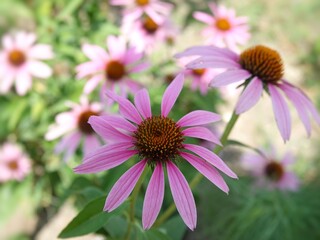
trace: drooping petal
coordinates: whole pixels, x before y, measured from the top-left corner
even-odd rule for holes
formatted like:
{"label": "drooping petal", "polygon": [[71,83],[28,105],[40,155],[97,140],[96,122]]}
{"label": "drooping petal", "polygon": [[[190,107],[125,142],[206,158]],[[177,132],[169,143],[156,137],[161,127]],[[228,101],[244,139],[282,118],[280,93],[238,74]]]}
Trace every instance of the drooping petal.
{"label": "drooping petal", "polygon": [[262,81],[257,78],[253,78],[244,90],[240,97],[238,102],[236,106],[236,114],[238,114],[238,115],[248,110],[256,104],[260,98],[262,94],[263,90],[263,85]]}
{"label": "drooping petal", "polygon": [[233,60],[224,58],[217,57],[213,57],[209,56],[211,57],[200,57],[192,61],[188,64],[185,66],[188,68],[194,69],[211,68],[217,68],[236,69],[241,69],[241,67],[239,63]]}
{"label": "drooping petal", "polygon": [[161,105],[161,115],[165,117],[167,117],[167,116],[175,103],[182,89],[184,82],[184,75],[183,73],[179,73],[172,82],[167,88],[163,95],[163,97]]}
{"label": "drooping petal", "polygon": [[41,78],[47,78],[51,76],[52,74],[52,69],[46,64],[42,62],[34,60],[31,60],[28,64],[28,68],[31,74],[34,76]]}
{"label": "drooping petal", "polygon": [[108,211],[109,212],[113,210],[123,203],[128,197],[134,188],[142,173],[144,169],[147,162],[148,161],[144,160],[136,164],[132,167],[120,177],[120,178],[115,184],[111,190],[106,200],[104,211]]}
{"label": "drooping petal", "polygon": [[28,92],[27,91],[31,89],[32,83],[32,79],[30,75],[27,71],[23,70],[17,74],[16,84],[15,84],[17,92],[20,95],[24,95]]}
{"label": "drooping petal", "polygon": [[195,202],[190,188],[187,181],[176,165],[169,161],[167,163],[167,170],[169,182],[170,187],[174,201],[177,207],[179,213],[185,223],[191,230],[195,230],[197,219],[197,214]]}
{"label": "drooping petal", "polygon": [[215,136],[208,128],[200,127],[193,127],[185,129],[181,132],[184,136],[197,138],[209,141],[214,143],[218,145],[221,145],[221,143],[218,137]]}
{"label": "drooping petal", "polygon": [[145,119],[151,117],[152,115],[151,110],[150,99],[148,91],[145,89],[143,89],[139,91],[135,94],[134,102],[137,109],[140,113]]}
{"label": "drooping petal", "polygon": [[230,70],[222,73],[218,75],[211,81],[210,86],[213,87],[219,87],[223,86],[240,81],[247,79],[251,76],[251,74],[245,70],[239,69],[235,69],[237,70]]}
{"label": "drooping petal", "polygon": [[84,87],[84,90],[83,90],[85,94],[89,94],[96,88],[99,83],[103,78],[103,75],[99,74],[97,75],[96,75],[89,79],[86,83]]}
{"label": "drooping petal", "polygon": [[229,192],[229,189],[226,183],[222,177],[216,169],[211,165],[201,159],[200,158],[189,153],[184,152],[180,155],[184,158],[194,167],[209,180],[219,188],[223,191],[227,193]]}
{"label": "drooping petal", "polygon": [[274,113],[278,128],[284,141],[285,141],[289,140],[291,131],[291,119],[289,109],[287,104],[284,99],[281,95],[276,88],[276,87],[271,84],[268,85],[268,86],[271,97],[273,108]]}
{"label": "drooping petal", "polygon": [[164,173],[162,167],[162,163],[158,163],[155,168],[147,188],[146,192],[143,206],[142,219],[143,227],[144,229],[148,229],[152,226],[158,215],[160,211],[164,196]]}
{"label": "drooping petal", "polygon": [[211,151],[201,146],[199,146],[192,144],[184,144],[184,147],[188,150],[189,150],[198,155],[204,159],[218,169],[227,175],[232,178],[237,178],[237,176],[225,163],[221,158]]}
{"label": "drooping petal", "polygon": [[201,110],[197,110],[189,113],[182,117],[176,124],[182,127],[193,126],[202,125],[214,122],[219,121],[221,120],[221,116],[215,113],[214,113],[207,111]]}
{"label": "drooping petal", "polygon": [[96,150],[100,145],[100,144],[99,140],[98,140],[96,135],[92,134],[91,135],[85,136],[84,145],[84,155],[86,155],[93,151],[94,150]]}

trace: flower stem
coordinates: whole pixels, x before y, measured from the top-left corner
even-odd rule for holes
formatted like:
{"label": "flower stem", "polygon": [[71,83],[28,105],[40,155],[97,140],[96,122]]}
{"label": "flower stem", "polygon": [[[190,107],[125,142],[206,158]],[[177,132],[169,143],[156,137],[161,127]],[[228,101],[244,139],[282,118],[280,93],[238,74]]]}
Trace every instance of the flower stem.
{"label": "flower stem", "polygon": [[[234,111],[231,117],[231,118],[226,126],[224,131],[220,139],[221,144],[224,145],[226,144],[229,136],[233,128],[239,117]],[[156,227],[160,226],[163,223],[173,214],[176,208],[174,203],[172,203],[167,209],[159,218],[154,225]],[[203,176],[203,175],[198,172],[191,181],[190,184],[190,188],[193,189],[198,185],[201,180]],[[214,153],[219,154],[223,148],[222,146],[217,145],[213,151]]]}
{"label": "flower stem", "polygon": [[135,220],[135,206],[136,200],[139,194],[141,187],[146,175],[147,171],[148,168],[145,168],[136,185],[133,191],[130,201],[129,222],[130,220],[127,231],[125,235],[125,240],[129,240],[130,238],[131,230]]}

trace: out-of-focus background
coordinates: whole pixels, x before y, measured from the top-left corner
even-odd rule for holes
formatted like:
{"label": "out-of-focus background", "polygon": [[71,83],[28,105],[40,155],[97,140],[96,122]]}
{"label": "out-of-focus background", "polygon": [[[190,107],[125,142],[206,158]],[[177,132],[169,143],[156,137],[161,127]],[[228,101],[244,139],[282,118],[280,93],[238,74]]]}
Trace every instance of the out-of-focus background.
{"label": "out-of-focus background", "polygon": [[[0,0],[0,37],[7,33],[21,30],[35,32],[39,42],[52,45],[55,57],[47,62],[53,70],[53,75],[47,80],[34,80],[32,90],[26,96],[19,96],[13,92],[0,95],[0,143],[7,141],[17,142],[32,160],[32,172],[22,181],[12,181],[0,184],[0,239],[22,240],[27,239],[56,239],[60,232],[89,200],[106,192],[124,170],[115,171],[114,176],[104,180],[108,187],[97,190],[89,184],[101,185],[97,177],[92,175],[79,177],[71,170],[81,162],[82,154],[79,149],[69,162],[65,163],[60,155],[54,154],[54,148],[58,141],[46,141],[44,137],[49,125],[53,123],[55,115],[66,110],[65,101],[78,102],[84,86],[85,80],[76,80],[75,66],[87,61],[81,50],[81,45],[87,42],[105,47],[105,36],[119,34],[121,21],[120,8],[112,6],[107,1],[93,0]],[[290,105],[292,120],[292,135],[290,141],[284,144],[275,122],[270,98],[265,94],[256,106],[241,116],[230,138],[257,148],[261,148],[274,145],[280,157],[290,151],[296,160],[292,168],[302,182],[299,190],[294,192],[269,191],[255,190],[252,186],[253,181],[240,166],[239,162],[244,153],[252,150],[237,146],[227,146],[222,155],[232,169],[236,169],[239,179],[235,181],[226,179],[230,187],[229,196],[220,191],[207,180],[203,180],[194,192],[198,211],[198,225],[194,233],[183,228],[177,230],[176,234],[182,239],[194,240],[201,239],[320,239],[320,183],[319,179],[320,161],[320,127],[313,122],[311,137],[307,137],[305,130],[294,108]],[[242,1],[219,1],[218,3],[235,9],[238,16],[248,16],[252,38],[241,49],[258,44],[267,45],[277,50],[283,58],[285,66],[285,78],[302,89],[319,109],[320,105],[320,1],[316,0],[244,0]],[[173,62],[173,55],[191,46],[205,43],[199,34],[204,24],[194,19],[191,15],[195,10],[209,12],[208,1],[182,1],[171,1],[174,5],[173,12],[170,16],[180,29],[173,45],[158,46],[148,57],[152,67],[138,77],[140,82],[146,85],[153,97],[154,105],[159,106],[166,75],[179,69]],[[215,111],[222,115],[224,121],[219,126],[217,132],[221,130],[230,117],[241,90],[229,91],[225,94],[213,89],[204,102],[199,92],[192,96],[190,90],[184,90],[181,96],[185,100],[178,102],[176,116],[182,116],[184,105],[189,104],[189,109],[200,108]],[[105,239],[101,236],[94,234],[73,239]],[[113,232],[109,239],[122,239]],[[186,176],[189,181],[195,172],[187,172]],[[114,229],[112,223],[107,230]],[[85,187],[86,193],[80,193]]]}

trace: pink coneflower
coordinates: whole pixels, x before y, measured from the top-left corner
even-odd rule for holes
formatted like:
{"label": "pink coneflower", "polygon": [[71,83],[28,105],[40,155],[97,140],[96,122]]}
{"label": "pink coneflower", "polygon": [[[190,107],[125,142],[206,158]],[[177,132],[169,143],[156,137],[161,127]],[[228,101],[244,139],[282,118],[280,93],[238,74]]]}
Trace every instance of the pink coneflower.
{"label": "pink coneflower", "polygon": [[124,21],[131,22],[135,21],[143,15],[145,14],[149,16],[154,19],[154,21],[158,23],[164,20],[169,14],[172,8],[172,4],[171,4],[157,0],[111,0],[110,4],[115,5],[122,5],[127,7],[124,11]]}
{"label": "pink coneflower", "polygon": [[295,173],[289,170],[290,165],[294,163],[295,159],[293,157],[290,153],[285,154],[282,159],[277,159],[275,151],[274,150],[269,152],[263,151],[261,155],[257,154],[247,154],[242,157],[241,162],[242,167],[246,170],[249,171],[256,180],[256,187],[265,187],[269,189],[275,189],[275,188],[283,190],[297,190],[299,186],[299,180]]}
{"label": "pink coneflower", "polygon": [[143,54],[139,52],[134,48],[127,48],[125,39],[122,37],[109,36],[107,39],[108,52],[99,46],[87,44],[83,45],[82,49],[84,53],[91,61],[78,65],[76,69],[77,71],[77,78],[82,78],[90,75],[90,78],[85,85],[84,92],[88,94],[95,89],[99,82],[104,81],[103,90],[108,89],[114,90],[117,86],[124,97],[128,91],[134,92],[141,88],[141,85],[131,79],[131,74],[142,71],[149,66],[145,63],[139,63],[143,56]]}
{"label": "pink coneflower", "polygon": [[228,9],[224,6],[218,6],[212,2],[209,7],[213,14],[213,16],[203,12],[195,12],[193,16],[198,20],[210,25],[203,30],[203,34],[206,39],[208,44],[212,44],[219,47],[227,47],[233,50],[238,50],[238,44],[243,45],[247,42],[250,37],[249,28],[247,21],[247,17],[236,17],[235,10],[233,9]]}
{"label": "pink coneflower", "polygon": [[176,55],[182,57],[193,55],[202,56],[188,64],[187,67],[192,69],[203,68],[224,68],[227,70],[213,78],[211,85],[213,87],[218,87],[241,81],[245,87],[236,106],[236,114],[240,114],[248,110],[256,104],[260,98],[264,90],[270,95],[277,124],[284,141],[289,140],[291,132],[291,119],[288,106],[283,96],[279,90],[283,91],[288,98],[292,103],[296,109],[300,118],[304,125],[308,134],[311,135],[310,113],[320,126],[320,116],[312,102],[301,90],[287,82],[283,77],[284,70],[282,60],[278,52],[262,45],[259,45],[246,50],[239,55],[227,49],[210,46],[191,47],[184,52]]}
{"label": "pink coneflower", "polygon": [[30,160],[22,150],[17,145],[10,143],[5,143],[4,145],[0,146],[0,182],[5,182],[11,180],[16,180],[20,181],[24,179],[26,175],[30,174],[31,168],[31,164]]}
{"label": "pink coneflower", "polygon": [[36,40],[36,36],[32,33],[19,32],[14,35],[4,35],[2,39],[2,45],[3,49],[0,53],[0,93],[7,93],[15,81],[15,86],[16,90],[19,95],[25,95],[27,91],[31,89],[32,83],[32,76],[40,78],[47,78],[51,76],[52,72],[50,67],[39,60],[51,59],[53,56],[51,46],[43,44],[34,44]]}
{"label": "pink coneflower", "polygon": [[72,156],[79,145],[82,138],[84,140],[83,147],[83,151],[85,155],[86,155],[97,148],[101,145],[99,138],[95,133],[88,121],[91,116],[97,116],[102,114],[102,108],[99,103],[95,103],[89,104],[86,98],[80,98],[80,104],[73,103],[69,103],[70,107],[72,108],[71,111],[61,113],[56,116],[56,123],[50,126],[48,131],[45,136],[45,140],[52,140],[60,137],[64,135],[62,139],[56,147],[56,152],[59,153],[65,152],[64,157],[65,162]]}
{"label": "pink coneflower", "polygon": [[111,92],[106,93],[118,102],[120,111],[123,118],[105,117],[90,117],[89,122],[95,131],[104,138],[113,140],[113,143],[104,146],[84,159],[84,163],[74,169],[76,173],[95,173],[113,168],[123,163],[136,154],[142,159],[126,172],[112,188],[107,198],[104,210],[111,211],[118,207],[130,194],[141,175],[147,165],[154,170],[147,188],[143,207],[142,220],[144,229],[148,229],[152,226],[160,211],[164,195],[164,168],[167,169],[169,184],[177,209],[185,223],[192,231],[195,227],[197,218],[195,202],[191,191],[186,180],[178,168],[176,164],[184,159],[223,191],[228,193],[228,187],[216,168],[233,178],[237,177],[220,158],[212,152],[200,146],[185,143],[185,139],[190,137],[208,140],[220,144],[219,140],[215,135],[202,125],[220,120],[220,116],[214,113],[199,110],[189,113],[176,122],[167,116],[168,115],[183,87],[183,75],[179,74],[168,87],[163,96],[161,107],[161,116],[152,116],[149,95],[145,89],[138,91],[134,98],[134,106],[129,100],[115,95]]}
{"label": "pink coneflower", "polygon": [[168,18],[159,23],[155,22],[150,16],[144,15],[140,19],[133,22],[124,22],[122,26],[122,31],[125,36],[129,39],[131,45],[137,48],[138,51],[142,51],[150,54],[155,47],[160,43],[166,43],[171,44],[174,40],[177,34],[178,30]]}

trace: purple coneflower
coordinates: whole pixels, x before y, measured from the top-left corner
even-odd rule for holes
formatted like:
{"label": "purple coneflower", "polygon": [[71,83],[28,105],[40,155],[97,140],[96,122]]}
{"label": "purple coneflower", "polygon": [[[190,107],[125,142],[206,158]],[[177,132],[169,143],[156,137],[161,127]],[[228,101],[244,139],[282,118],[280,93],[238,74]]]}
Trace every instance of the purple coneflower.
{"label": "purple coneflower", "polygon": [[228,9],[224,6],[218,6],[212,2],[209,7],[213,14],[213,16],[203,12],[195,12],[193,15],[196,19],[205,23],[209,25],[202,32],[208,44],[212,44],[219,47],[227,47],[233,50],[238,50],[238,44],[243,45],[248,41],[250,37],[249,28],[247,21],[247,17],[236,17],[235,10],[233,9]]}
{"label": "purple coneflower", "polygon": [[134,105],[128,100],[110,92],[106,93],[119,104],[120,114],[124,117],[112,117],[108,116],[100,117],[90,117],[89,122],[95,131],[105,139],[113,142],[102,147],[84,159],[84,163],[75,168],[76,173],[95,173],[113,168],[123,163],[133,156],[138,155],[141,160],[127,171],[115,184],[108,195],[104,209],[106,211],[111,211],[118,207],[129,196],[146,166],[150,166],[154,170],[147,188],[143,207],[142,220],[144,229],[148,229],[152,226],[160,211],[164,195],[164,168],[166,168],[170,187],[177,209],[185,223],[192,231],[195,227],[197,218],[195,202],[191,191],[185,178],[176,165],[184,159],[188,162],[224,192],[228,192],[228,187],[216,168],[235,179],[237,175],[214,153],[201,146],[185,143],[185,139],[189,137],[208,140],[220,145],[219,139],[206,128],[200,126],[220,120],[220,116],[212,112],[198,110],[189,113],[176,122],[172,119],[168,115],[182,89],[184,81],[183,74],[179,74],[168,87],[164,93],[161,105],[161,116],[152,116],[149,95],[147,90],[143,89],[137,92],[134,98]]}
{"label": "purple coneflower", "polygon": [[257,45],[244,51],[240,55],[227,49],[210,46],[202,46],[189,48],[184,52],[176,55],[176,57],[181,57],[197,55],[201,57],[187,64],[187,68],[195,69],[202,68],[223,68],[226,70],[214,78],[211,83],[211,87],[218,87],[241,81],[245,87],[236,106],[236,114],[240,114],[248,110],[256,104],[260,98],[264,90],[270,95],[277,124],[282,137],[285,141],[289,140],[291,132],[291,119],[288,106],[283,96],[279,90],[283,91],[287,97],[292,103],[296,109],[300,118],[304,125],[308,134],[311,135],[311,126],[309,113],[320,126],[320,116],[310,99],[299,89],[291,84],[283,78],[284,70],[282,60],[277,51],[261,45]]}
{"label": "purple coneflower", "polygon": [[36,39],[36,35],[32,33],[18,32],[14,35],[4,35],[2,39],[2,46],[3,48],[0,52],[0,93],[7,93],[15,82],[15,89],[19,95],[25,95],[32,86],[32,76],[45,79],[51,76],[52,72],[50,67],[39,60],[51,59],[53,56],[51,46],[44,44],[35,44]]}

